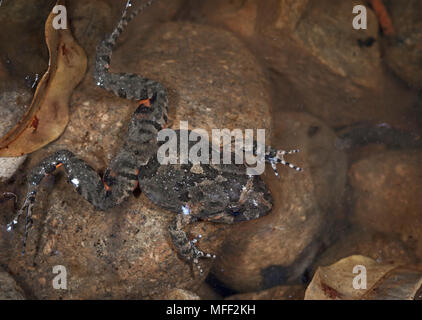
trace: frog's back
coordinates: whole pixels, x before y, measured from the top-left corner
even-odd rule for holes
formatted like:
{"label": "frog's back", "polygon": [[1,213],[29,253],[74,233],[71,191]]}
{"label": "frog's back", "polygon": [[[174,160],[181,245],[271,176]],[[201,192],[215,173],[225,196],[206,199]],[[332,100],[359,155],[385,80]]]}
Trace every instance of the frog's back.
{"label": "frog's back", "polygon": [[[264,215],[271,209],[272,199],[269,191],[259,176],[248,177],[245,164],[215,164],[209,163],[194,164],[190,162],[186,164],[171,164],[161,165],[156,156],[150,160],[148,164],[140,169],[139,180],[140,188],[152,202],[167,209],[180,214],[189,214],[202,219],[214,220],[223,213],[228,215],[239,221],[247,220]],[[189,150],[195,144],[190,142]],[[210,146],[209,152],[211,156],[212,149]]]}

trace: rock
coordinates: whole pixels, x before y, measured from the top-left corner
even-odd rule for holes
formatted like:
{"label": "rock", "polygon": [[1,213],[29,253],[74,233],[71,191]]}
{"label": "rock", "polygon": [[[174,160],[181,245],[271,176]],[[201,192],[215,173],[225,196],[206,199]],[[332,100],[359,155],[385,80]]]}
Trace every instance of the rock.
{"label": "rock", "polygon": [[258,292],[239,294],[234,295],[225,299],[228,300],[303,300],[304,297],[305,287],[301,285],[295,285],[291,286],[279,286],[269,289]]}
{"label": "rock", "polygon": [[422,174],[421,167],[422,155],[420,150],[403,150],[401,151],[388,151],[359,161],[353,164],[349,173],[354,199],[353,220],[361,225],[369,227],[381,232],[399,236],[406,244],[418,243],[417,255],[422,258],[421,232],[422,224],[422,199],[419,194],[422,187]]}
{"label": "rock", "polygon": [[219,26],[223,26],[234,33],[246,39],[254,37],[255,33],[255,28],[258,6],[259,1],[255,0],[236,0],[228,2],[224,0],[206,0],[198,2],[193,2],[187,11],[183,13],[182,18],[189,19],[198,22]]}
{"label": "rock", "polygon": [[156,299],[161,300],[200,300],[200,297],[196,294],[192,292],[186,290],[180,289],[173,289],[168,292],[164,295]]}
{"label": "rock", "polygon": [[14,89],[0,92],[0,137],[3,137],[9,130],[13,128],[18,121],[19,121],[30,104],[32,99],[32,94],[27,90],[16,88]]}
{"label": "rock", "polygon": [[[77,41],[84,49],[91,59],[89,62],[90,69],[88,72],[88,82],[92,82],[92,73],[95,56],[96,47],[103,38],[112,31],[116,23],[120,18],[120,16],[126,2],[122,0],[117,6],[115,0],[94,0],[90,1],[78,0],[74,0],[68,2],[68,14],[71,18],[73,35]],[[159,24],[168,21],[174,20],[184,0],[161,0],[154,3],[152,6],[148,7],[146,12],[140,14],[140,18],[132,21],[125,32],[121,37],[121,40],[130,39],[136,36],[140,36],[149,34],[151,29],[158,28]],[[141,2],[133,3],[133,7],[137,7]]]}
{"label": "rock", "polygon": [[[273,82],[275,86],[276,101],[289,101],[288,108],[292,110],[304,109],[324,121],[331,127],[339,127],[365,121],[408,127],[411,117],[404,119],[402,114],[415,112],[412,108],[416,96],[397,85],[391,77],[385,72],[380,59],[379,42],[377,19],[372,11],[368,8],[368,29],[356,31],[352,27],[352,8],[360,1],[325,1],[300,1],[291,14],[283,14],[290,11],[292,1],[280,1],[279,15],[269,15],[270,19],[264,18],[265,11],[261,9],[261,16],[258,15],[256,29],[259,33],[260,43],[257,47],[272,72]],[[272,8],[267,5],[267,12]],[[361,46],[360,43],[369,43]]]}
{"label": "rock", "polygon": [[[44,38],[44,23],[50,11],[53,7],[56,1],[52,0],[45,1],[29,0],[19,0],[15,1],[3,1],[0,12],[0,23],[3,27],[0,36],[0,51],[2,55],[1,59],[8,62],[8,67],[12,76],[22,81],[27,75],[42,74],[47,69],[48,59],[48,53]],[[13,34],[13,41],[9,38]]]}
{"label": "rock", "polygon": [[0,300],[25,300],[24,293],[23,295],[23,290],[18,286],[16,282],[8,273],[1,271],[0,272]]}
{"label": "rock", "polygon": [[[0,92],[0,138],[4,136],[20,119],[31,102],[32,94],[27,90],[14,88],[14,90]],[[0,181],[6,181],[12,176],[25,160],[26,156],[11,158],[0,158]]]}
{"label": "rock", "polygon": [[194,6],[188,17],[196,21],[225,27],[243,39],[262,60],[270,74],[275,103],[285,111],[306,111],[325,121],[329,126],[337,128],[363,122],[387,123],[406,129],[417,126],[418,113],[414,107],[416,95],[396,83],[396,79],[385,71],[381,58],[377,16],[368,6],[368,30],[354,30],[352,26],[353,15],[352,10],[354,5],[363,3],[356,0],[340,1],[279,0],[265,1],[252,0],[242,1],[205,0]]}
{"label": "rock", "polygon": [[[270,103],[269,90],[269,83],[256,59],[249,51],[245,52],[245,59],[238,59],[245,50],[240,41],[228,32],[194,24],[169,24],[165,27],[151,33],[151,37],[157,37],[162,36],[162,50],[150,47],[145,47],[142,41],[142,35],[138,34],[132,43],[137,46],[135,50],[143,51],[142,61],[131,55],[124,58],[129,61],[123,64],[116,62],[116,68],[128,70],[127,64],[131,65],[140,70],[145,70],[144,75],[152,79],[160,79],[177,102],[179,107],[185,108],[186,112],[179,112],[170,102],[170,115],[174,125],[178,125],[180,121],[189,121],[189,126],[206,129],[211,133],[210,128],[251,128],[250,119],[260,119],[254,127],[267,128],[267,135],[270,136],[271,119],[268,107]],[[186,32],[190,37],[190,41],[201,42],[201,46],[181,48],[181,42],[186,40]],[[124,43],[116,52],[115,56],[119,60],[119,52],[129,50]],[[202,39],[201,29],[206,30],[208,38],[206,42]],[[229,41],[222,42],[219,34],[223,34]],[[163,71],[168,69],[174,69],[174,75]],[[202,92],[197,96],[193,96],[192,92]],[[185,56],[180,56],[182,50],[186,50]],[[216,94],[222,95],[226,98],[222,100]],[[247,118],[244,113],[248,114]]]}
{"label": "rock", "polygon": [[8,73],[7,69],[5,65],[1,60],[0,62],[0,79],[2,79],[2,80],[6,78],[8,74]]}
{"label": "rock", "polygon": [[199,288],[196,292],[197,295],[201,297],[202,300],[221,300],[224,298],[215,291],[213,289],[208,283],[204,282]]}
{"label": "rock", "polygon": [[[368,88],[377,89],[379,85],[379,80],[381,69],[380,51],[377,44],[379,40],[377,19],[374,13],[368,9],[367,14],[368,26],[367,30],[354,30],[351,23],[354,17],[352,10],[355,5],[360,5],[361,1],[343,1],[334,3],[328,0],[315,2],[309,1],[304,2],[291,14],[282,14],[294,1],[281,1],[281,13],[275,24],[275,29],[280,31],[284,29],[293,30],[295,38],[309,49],[311,55],[315,57],[333,73],[349,80],[354,84]],[[358,41],[363,42],[367,40],[376,44],[367,46],[363,51]]]}
{"label": "rock", "polygon": [[23,157],[5,158],[0,158],[0,181],[5,181],[11,178],[17,170],[22,164],[25,160],[27,156],[21,156]]}
{"label": "rock", "polygon": [[275,112],[275,123],[277,127],[274,138],[276,148],[291,149],[297,148],[302,151],[296,156],[289,158],[292,162],[303,167],[305,171],[298,173],[286,167],[280,167],[280,180],[276,178],[272,172],[266,172],[265,180],[271,191],[274,199],[274,207],[270,214],[262,218],[232,227],[229,235],[213,268],[214,275],[228,287],[241,293],[261,290],[288,283],[301,277],[315,257],[325,238],[329,237],[332,224],[335,220],[343,219],[341,204],[346,182],[347,163],[345,153],[334,148],[335,133],[320,121],[303,113],[289,113]]}
{"label": "rock", "polygon": [[385,2],[391,17],[395,31],[395,35],[384,42],[385,61],[394,73],[410,85],[418,89],[422,89],[422,48],[420,44],[422,43],[422,3],[417,0],[406,1],[405,6],[398,2],[392,1]]}
{"label": "rock", "polygon": [[320,255],[317,258],[314,264],[312,275],[318,266],[325,266],[330,265],[341,259],[354,255],[362,255],[370,258],[379,263],[386,264],[396,264],[411,265],[419,262],[412,247],[407,246],[404,242],[395,235],[385,234],[379,232],[375,232],[371,229],[354,226],[352,228],[343,230],[339,234],[338,240],[334,243]]}
{"label": "rock", "polygon": [[[166,211],[153,204],[142,194],[138,198],[132,197],[119,206],[106,212],[96,212],[89,203],[81,198],[67,182],[63,174],[57,174],[54,186],[46,184],[44,190],[39,193],[34,211],[34,226],[31,231],[25,256],[20,255],[21,248],[22,226],[13,233],[8,235],[9,249],[6,261],[8,267],[37,299],[133,299],[150,298],[164,294],[173,288],[195,292],[201,285],[212,263],[209,259],[201,262],[205,270],[204,276],[193,275],[189,266],[178,258],[168,234],[168,226],[174,217],[173,213]],[[230,34],[222,30],[188,23],[167,23],[146,34],[136,34],[118,47],[111,62],[113,71],[138,73],[161,82],[169,91],[170,109],[169,118],[176,128],[179,120],[188,120],[191,127],[212,128],[250,128],[253,122],[253,127],[269,129],[270,125],[270,96],[266,78],[255,58],[242,43]],[[72,96],[70,122],[64,134],[56,141],[45,148],[32,154],[23,172],[26,172],[48,154],[63,148],[69,149],[92,165],[96,169],[103,172],[112,157],[120,147],[128,122],[137,104],[114,96],[93,85],[90,73]],[[230,226],[207,223],[198,223],[189,230],[193,236],[200,233],[204,236],[199,245],[202,250],[219,254],[219,248]],[[54,276],[51,269],[56,265],[66,266],[68,290],[54,290],[50,284]],[[20,199],[27,189],[21,188]]]}

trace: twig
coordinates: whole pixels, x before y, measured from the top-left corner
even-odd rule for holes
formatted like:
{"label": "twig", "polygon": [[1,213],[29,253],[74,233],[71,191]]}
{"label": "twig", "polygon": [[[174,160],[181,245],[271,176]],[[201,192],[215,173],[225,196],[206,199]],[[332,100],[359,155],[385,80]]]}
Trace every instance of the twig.
{"label": "twig", "polygon": [[380,25],[383,32],[386,36],[391,36],[395,34],[395,30],[392,21],[388,12],[382,1],[383,0],[369,0],[370,3],[377,16]]}

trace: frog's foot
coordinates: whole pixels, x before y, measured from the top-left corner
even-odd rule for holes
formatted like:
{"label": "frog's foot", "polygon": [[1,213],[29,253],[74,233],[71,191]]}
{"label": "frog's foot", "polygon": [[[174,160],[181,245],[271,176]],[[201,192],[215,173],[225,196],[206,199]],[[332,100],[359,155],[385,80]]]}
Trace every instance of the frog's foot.
{"label": "frog's foot", "polygon": [[198,269],[201,275],[203,274],[203,270],[200,264],[199,259],[200,258],[204,258],[215,259],[216,255],[210,253],[206,253],[198,249],[195,245],[202,238],[201,234],[197,236],[197,237],[190,241],[192,255],[191,259],[192,261]]}
{"label": "frog's foot", "polygon": [[182,259],[187,263],[196,265],[201,275],[203,274],[203,270],[199,262],[199,259],[204,258],[213,258],[217,257],[214,254],[206,253],[198,249],[196,246],[199,241],[202,237],[202,235],[198,235],[197,237],[192,240],[189,239],[184,229],[188,224],[198,221],[190,215],[178,214],[177,215],[169,227],[169,232],[175,248]]}
{"label": "frog's foot", "polygon": [[31,190],[27,195],[23,205],[21,208],[15,215],[11,222],[7,224],[7,231],[9,232],[13,230],[16,226],[18,223],[20,216],[25,213],[26,218],[25,221],[24,233],[22,254],[25,254],[26,242],[28,236],[28,232],[33,223],[32,216],[32,211],[35,201],[36,190]]}
{"label": "frog's foot", "polygon": [[265,158],[265,160],[269,162],[271,165],[274,171],[276,176],[279,177],[279,174],[277,170],[277,163],[279,163],[289,167],[297,171],[303,171],[303,169],[284,160],[284,156],[287,155],[294,154],[300,152],[297,150],[298,149],[285,151],[286,150],[278,150],[272,148],[266,153]]}

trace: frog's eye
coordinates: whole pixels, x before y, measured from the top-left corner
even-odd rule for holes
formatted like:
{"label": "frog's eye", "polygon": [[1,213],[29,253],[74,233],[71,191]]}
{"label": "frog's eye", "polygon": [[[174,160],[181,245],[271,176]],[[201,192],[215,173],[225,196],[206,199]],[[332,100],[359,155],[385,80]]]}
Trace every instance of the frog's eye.
{"label": "frog's eye", "polygon": [[231,214],[235,217],[239,216],[241,213],[238,211],[232,211]]}
{"label": "frog's eye", "polygon": [[226,212],[230,215],[236,218],[236,217],[240,217],[238,216],[242,215],[242,212],[240,207],[235,206],[227,209],[226,208]]}
{"label": "frog's eye", "polygon": [[189,193],[188,191],[184,191],[186,192],[182,192],[181,195],[180,193],[178,197],[180,201],[184,202],[188,202],[190,199]]}

